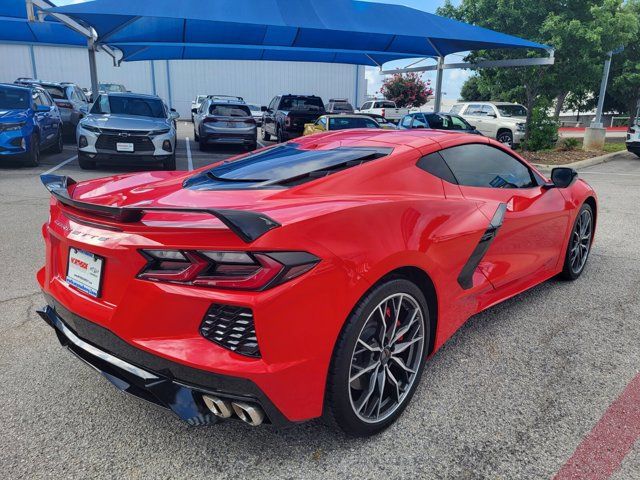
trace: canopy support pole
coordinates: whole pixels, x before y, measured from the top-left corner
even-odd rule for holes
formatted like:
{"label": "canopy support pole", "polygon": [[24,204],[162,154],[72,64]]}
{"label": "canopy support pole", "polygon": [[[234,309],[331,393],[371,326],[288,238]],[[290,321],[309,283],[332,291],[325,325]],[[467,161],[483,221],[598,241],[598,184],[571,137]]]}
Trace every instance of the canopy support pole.
{"label": "canopy support pole", "polygon": [[96,49],[93,38],[88,38],[88,45],[89,67],[90,72],[92,99],[94,100],[96,99],[99,91],[98,80],[97,66],[96,59]]}
{"label": "canopy support pole", "polygon": [[442,96],[443,73],[444,69],[444,56],[439,56],[436,67],[436,91],[434,107],[434,112],[438,112],[441,110]]}

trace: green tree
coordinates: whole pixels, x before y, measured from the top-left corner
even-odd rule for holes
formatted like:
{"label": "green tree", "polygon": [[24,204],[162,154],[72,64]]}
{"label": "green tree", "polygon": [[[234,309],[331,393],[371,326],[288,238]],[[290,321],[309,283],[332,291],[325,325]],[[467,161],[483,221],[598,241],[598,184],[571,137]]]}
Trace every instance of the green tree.
{"label": "green tree", "polygon": [[[638,29],[638,19],[624,0],[541,0],[534,2],[527,0],[463,0],[457,8],[448,1],[438,10],[439,14],[505,33],[523,37],[555,48],[555,65],[546,67],[526,67],[478,70],[478,90],[491,94],[492,99],[523,102],[529,109],[528,125],[537,101],[556,99],[556,114],[560,113],[569,94],[575,90],[582,96],[597,85],[606,53],[617,46],[626,44],[635,39]],[[470,60],[483,58],[490,59],[514,58],[514,51],[474,51],[470,56]],[[539,56],[539,52],[525,52],[530,56]]]}
{"label": "green tree", "polygon": [[491,93],[482,90],[482,83],[480,77],[477,75],[473,75],[465,81],[462,87],[460,96],[462,101],[487,101],[491,100]]}
{"label": "green tree", "polygon": [[382,85],[380,92],[388,100],[394,101],[398,107],[402,108],[407,107],[419,107],[427,103],[429,96],[434,94],[429,81],[424,82],[418,74],[414,73],[406,74],[394,74],[393,76],[386,78]]}

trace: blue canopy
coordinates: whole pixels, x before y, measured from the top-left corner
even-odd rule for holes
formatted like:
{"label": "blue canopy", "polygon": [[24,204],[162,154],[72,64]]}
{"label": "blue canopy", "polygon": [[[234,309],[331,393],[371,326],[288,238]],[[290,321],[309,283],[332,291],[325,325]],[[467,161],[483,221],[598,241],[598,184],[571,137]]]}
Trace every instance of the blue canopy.
{"label": "blue canopy", "polygon": [[436,57],[469,50],[509,48],[549,49],[543,45],[403,6],[347,0],[218,0],[206,2],[199,0],[160,0],[148,1],[118,0],[96,0],[88,2],[52,8],[48,11],[65,14],[96,30],[99,42],[121,50],[125,61],[161,59],[231,59],[305,61],[370,65],[381,65],[389,61],[417,57]]}
{"label": "blue canopy", "polygon": [[85,37],[56,21],[32,22],[27,21],[25,0],[3,0],[0,3],[0,42],[10,42],[36,44],[54,44],[86,46],[87,42]]}

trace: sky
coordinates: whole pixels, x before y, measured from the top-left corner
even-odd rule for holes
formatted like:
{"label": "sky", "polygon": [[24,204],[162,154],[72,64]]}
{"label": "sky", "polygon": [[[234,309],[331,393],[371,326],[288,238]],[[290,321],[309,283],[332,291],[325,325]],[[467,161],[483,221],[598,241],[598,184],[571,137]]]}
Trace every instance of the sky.
{"label": "sky", "polygon": [[[443,98],[459,99],[461,88],[465,81],[472,73],[468,70],[445,70],[443,80]],[[380,3],[399,4],[429,12],[434,13],[439,6],[444,5],[445,0],[363,0]],[[365,76],[368,82],[367,94],[375,95],[379,92],[384,76],[380,74],[378,67],[366,67]],[[407,59],[402,61],[390,62],[384,65],[384,69],[402,68],[416,61],[418,59]],[[425,72],[421,75],[424,81],[431,80],[432,84],[435,85],[435,72]],[[55,4],[62,5],[74,3],[79,3],[86,0],[54,0]],[[464,56],[464,54],[449,56],[455,61],[460,61]],[[460,0],[451,0],[454,5],[460,4]],[[428,60],[420,63],[426,65],[434,62]]]}
{"label": "sky", "polygon": [[[462,86],[466,80],[471,74],[471,70],[464,70],[456,69],[454,70],[445,70],[443,78],[443,97],[458,100]],[[431,13],[435,13],[436,9],[444,4],[445,0],[363,0],[381,3],[385,3],[403,5],[425,11]],[[368,82],[367,94],[372,95],[376,95],[379,91],[385,76],[380,74],[378,67],[366,67],[365,76]],[[384,65],[384,69],[403,68],[417,60],[406,59],[401,61],[391,62]],[[425,72],[421,74],[424,81],[431,80],[432,85],[435,85],[435,72]],[[464,54],[458,54],[449,56],[447,61],[462,61]],[[427,65],[436,63],[428,60],[414,66]],[[460,0],[451,0],[454,5],[460,4]]]}

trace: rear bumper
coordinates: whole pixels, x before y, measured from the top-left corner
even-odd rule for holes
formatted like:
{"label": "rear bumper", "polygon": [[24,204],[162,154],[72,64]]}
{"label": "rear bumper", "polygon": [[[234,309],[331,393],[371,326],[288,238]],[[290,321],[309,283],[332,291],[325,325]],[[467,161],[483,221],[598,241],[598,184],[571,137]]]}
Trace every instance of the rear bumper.
{"label": "rear bumper", "polygon": [[247,379],[216,374],[193,368],[167,360],[131,346],[108,330],[69,311],[45,293],[48,305],[38,312],[42,319],[54,329],[60,343],[76,356],[96,370],[120,390],[173,411],[181,419],[192,425],[211,425],[220,420],[206,407],[202,397],[205,393],[230,401],[237,401],[258,406],[265,412],[267,424],[286,425],[290,423],[255,384]]}

